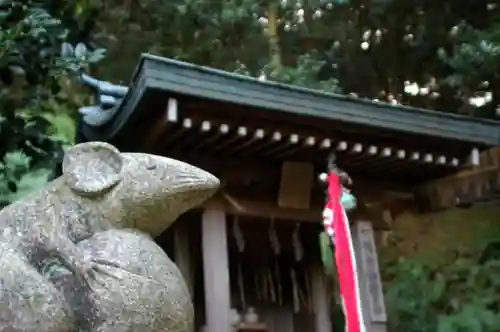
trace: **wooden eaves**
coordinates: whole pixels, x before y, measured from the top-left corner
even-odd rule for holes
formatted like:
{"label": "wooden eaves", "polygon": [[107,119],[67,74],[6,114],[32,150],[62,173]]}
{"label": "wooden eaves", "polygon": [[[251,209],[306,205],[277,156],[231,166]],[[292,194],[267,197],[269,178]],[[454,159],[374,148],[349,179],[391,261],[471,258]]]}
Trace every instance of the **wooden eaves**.
{"label": "wooden eaves", "polygon": [[[253,78],[150,55],[143,55],[133,77],[130,90],[112,121],[101,127],[83,126],[83,132],[87,139],[109,141],[126,150],[143,150],[147,145],[156,147],[157,152],[201,150],[209,154],[214,153],[252,157],[267,157],[271,159],[306,159],[315,162],[323,160],[328,150],[335,148],[341,155],[347,168],[362,173],[373,170],[380,174],[392,168],[403,178],[411,178],[415,183],[454,173],[458,168],[478,162],[479,151],[500,144],[500,122],[420,109],[359,100],[353,98],[270,82],[262,82]],[[242,153],[242,147],[251,147],[248,153]]]}

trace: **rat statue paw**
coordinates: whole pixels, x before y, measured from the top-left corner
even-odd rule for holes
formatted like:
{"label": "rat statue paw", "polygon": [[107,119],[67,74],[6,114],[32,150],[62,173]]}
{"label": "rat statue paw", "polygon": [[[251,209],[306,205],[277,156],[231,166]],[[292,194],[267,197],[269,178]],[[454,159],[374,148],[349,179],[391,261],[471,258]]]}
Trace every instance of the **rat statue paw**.
{"label": "rat statue paw", "polygon": [[99,291],[97,285],[102,288],[109,289],[108,285],[102,276],[107,276],[117,280],[121,280],[122,278],[114,273],[107,270],[106,265],[109,265],[109,262],[103,262],[98,259],[94,259],[86,255],[81,261],[75,264],[76,276],[81,280],[82,284],[87,286],[90,290],[94,292]]}

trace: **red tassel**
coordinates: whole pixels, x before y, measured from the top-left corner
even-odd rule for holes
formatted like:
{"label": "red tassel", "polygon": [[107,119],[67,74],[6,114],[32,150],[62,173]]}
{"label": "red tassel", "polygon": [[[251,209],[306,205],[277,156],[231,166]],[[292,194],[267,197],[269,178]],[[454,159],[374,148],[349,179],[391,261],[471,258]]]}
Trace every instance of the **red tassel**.
{"label": "red tassel", "polygon": [[357,270],[356,259],[348,220],[344,209],[341,203],[342,187],[339,176],[331,171],[328,176],[328,199],[323,214],[325,231],[330,235],[335,246],[335,259],[337,267],[340,290],[344,308],[344,312],[346,324],[346,332],[366,332],[364,323],[360,295],[359,280],[357,274]]}

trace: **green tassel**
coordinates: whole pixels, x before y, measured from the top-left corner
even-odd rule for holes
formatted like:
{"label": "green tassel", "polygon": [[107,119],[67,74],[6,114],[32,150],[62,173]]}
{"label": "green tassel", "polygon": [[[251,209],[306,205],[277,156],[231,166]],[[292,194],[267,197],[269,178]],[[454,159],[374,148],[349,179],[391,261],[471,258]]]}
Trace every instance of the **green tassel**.
{"label": "green tassel", "polygon": [[335,271],[334,267],[333,252],[331,244],[330,237],[326,232],[321,232],[319,236],[319,243],[322,261],[325,272],[328,275],[333,275]]}
{"label": "green tassel", "polygon": [[346,211],[348,211],[352,210],[356,207],[357,203],[356,197],[352,195],[352,194],[344,192],[342,195],[341,199],[341,203]]}

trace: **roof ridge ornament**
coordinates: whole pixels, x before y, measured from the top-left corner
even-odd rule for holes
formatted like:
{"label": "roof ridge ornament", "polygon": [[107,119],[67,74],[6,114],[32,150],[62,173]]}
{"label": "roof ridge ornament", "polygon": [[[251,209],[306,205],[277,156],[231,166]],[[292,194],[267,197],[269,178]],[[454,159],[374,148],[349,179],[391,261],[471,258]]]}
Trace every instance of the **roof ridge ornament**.
{"label": "roof ridge ornament", "polygon": [[80,82],[94,90],[97,102],[97,105],[85,106],[79,108],[79,112],[82,116],[84,123],[92,127],[99,127],[108,123],[118,111],[122,102],[129,90],[129,87],[121,85],[117,85],[106,81],[99,80],[87,74],[82,73],[79,78]]}

